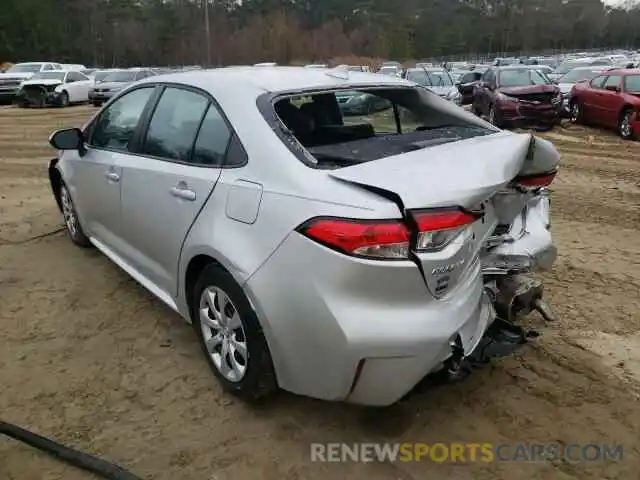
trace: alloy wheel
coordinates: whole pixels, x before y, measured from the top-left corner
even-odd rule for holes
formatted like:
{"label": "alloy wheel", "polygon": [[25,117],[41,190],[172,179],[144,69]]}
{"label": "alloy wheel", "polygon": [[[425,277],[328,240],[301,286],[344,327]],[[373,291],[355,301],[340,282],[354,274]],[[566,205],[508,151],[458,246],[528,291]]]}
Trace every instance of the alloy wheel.
{"label": "alloy wheel", "polygon": [[67,188],[63,185],[61,188],[60,194],[62,207],[62,211],[65,223],[66,226],[72,238],[76,237],[78,233],[78,219],[73,202]]}
{"label": "alloy wheel", "polygon": [[229,381],[235,383],[240,382],[245,375],[248,364],[248,354],[246,337],[242,322],[237,309],[227,294],[221,288],[212,286],[204,289],[200,298],[199,311],[200,326],[207,351],[215,367],[222,376]]}
{"label": "alloy wheel", "polygon": [[623,138],[631,138],[632,134],[632,129],[630,120],[631,114],[630,112],[626,112],[621,119],[620,126],[620,133]]}
{"label": "alloy wheel", "polygon": [[576,102],[572,104],[571,111],[571,121],[572,123],[576,123],[579,121],[581,113],[580,104]]}

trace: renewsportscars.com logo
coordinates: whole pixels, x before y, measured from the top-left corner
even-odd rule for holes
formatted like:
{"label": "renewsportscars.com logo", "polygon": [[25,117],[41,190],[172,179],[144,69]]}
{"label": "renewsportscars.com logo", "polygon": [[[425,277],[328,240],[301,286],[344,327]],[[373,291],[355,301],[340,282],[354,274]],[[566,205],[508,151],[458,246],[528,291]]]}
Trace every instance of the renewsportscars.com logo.
{"label": "renewsportscars.com logo", "polygon": [[546,462],[558,460],[574,463],[587,462],[622,461],[624,448],[621,444],[601,444],[595,443],[562,445],[558,444],[519,443],[511,444],[476,443],[360,443],[354,444],[332,443],[312,443],[310,447],[311,462],[409,462],[430,461],[440,463],[447,462],[470,463],[480,462],[484,463],[499,462]]}

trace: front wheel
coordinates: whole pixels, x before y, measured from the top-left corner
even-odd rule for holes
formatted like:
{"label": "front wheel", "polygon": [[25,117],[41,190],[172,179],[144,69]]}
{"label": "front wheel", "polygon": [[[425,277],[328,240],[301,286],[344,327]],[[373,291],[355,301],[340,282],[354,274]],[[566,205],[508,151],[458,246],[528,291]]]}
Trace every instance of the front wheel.
{"label": "front wheel", "polygon": [[570,118],[570,123],[577,124],[582,123],[583,117],[582,107],[579,101],[577,99],[571,103]]}
{"label": "front wheel", "polygon": [[191,293],[191,316],[201,347],[214,374],[225,390],[247,401],[255,401],[268,396],[278,389],[270,353],[257,316],[242,289],[230,274],[220,266],[212,264],[204,269]]}
{"label": "front wheel", "polygon": [[63,183],[60,188],[60,194],[61,206],[67,232],[73,243],[81,247],[86,248],[90,247],[91,243],[82,228],[73,201],[66,185]]}
{"label": "front wheel", "polygon": [[635,140],[635,134],[631,125],[631,121],[633,114],[632,110],[626,109],[628,110],[623,111],[620,117],[618,128],[618,130],[620,137],[626,140]]}
{"label": "front wheel", "polygon": [[59,103],[61,107],[68,107],[70,103],[68,92],[64,91],[60,94],[60,98]]}

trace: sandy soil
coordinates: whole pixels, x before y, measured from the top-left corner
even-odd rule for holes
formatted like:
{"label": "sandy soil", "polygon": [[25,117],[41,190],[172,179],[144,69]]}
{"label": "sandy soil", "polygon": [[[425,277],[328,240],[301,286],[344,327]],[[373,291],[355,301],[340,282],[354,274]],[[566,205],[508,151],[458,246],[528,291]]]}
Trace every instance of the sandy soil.
{"label": "sandy soil", "polygon": [[[546,275],[546,292],[561,321],[546,326],[534,319],[544,335],[535,343],[458,384],[438,388],[414,396],[390,409],[373,411],[319,402],[282,394],[269,406],[250,408],[222,393],[210,374],[190,328],[99,253],[75,248],[59,230],[62,225],[47,184],[46,167],[53,152],[47,145],[48,134],[57,127],[81,125],[93,110],[85,106],[59,110],[0,109],[0,417],[114,461],[147,478],[172,480],[281,479],[546,479],[591,479],[636,478],[640,466],[640,143],[622,142],[613,134],[571,125],[546,134],[563,153],[563,169],[552,189],[553,227],[561,255],[555,269]],[[404,464],[318,464],[309,462],[309,443],[326,441],[511,442],[624,443],[625,461],[618,463],[502,463],[462,465],[426,463]],[[79,479],[90,478],[14,441],[0,438],[0,479]]]}

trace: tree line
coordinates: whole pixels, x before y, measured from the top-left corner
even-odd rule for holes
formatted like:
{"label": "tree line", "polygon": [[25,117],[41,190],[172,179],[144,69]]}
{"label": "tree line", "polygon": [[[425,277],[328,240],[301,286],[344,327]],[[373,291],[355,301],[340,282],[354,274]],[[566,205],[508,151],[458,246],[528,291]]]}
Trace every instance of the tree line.
{"label": "tree line", "polygon": [[104,66],[208,64],[214,66],[272,61],[280,63],[326,61],[333,58],[350,56],[404,60],[452,56],[498,55],[606,47],[640,47],[640,6],[638,0],[627,0],[620,7],[607,6],[600,0],[139,0],[4,0],[0,13],[0,61],[27,61],[46,60]]}

